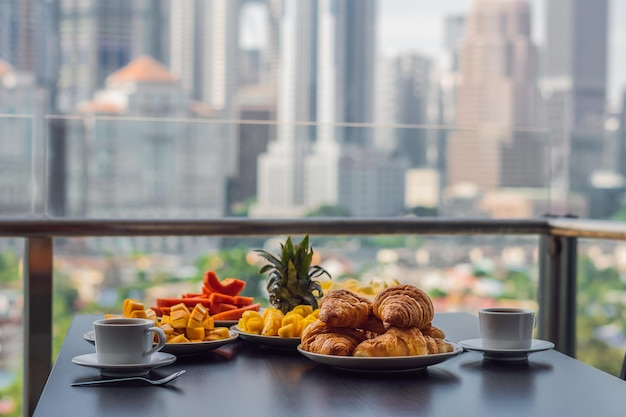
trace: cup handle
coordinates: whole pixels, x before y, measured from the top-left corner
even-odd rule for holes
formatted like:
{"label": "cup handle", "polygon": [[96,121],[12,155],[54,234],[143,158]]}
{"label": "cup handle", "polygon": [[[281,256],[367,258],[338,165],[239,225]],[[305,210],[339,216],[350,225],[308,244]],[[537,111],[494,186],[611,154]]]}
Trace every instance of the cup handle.
{"label": "cup handle", "polygon": [[153,346],[150,350],[144,353],[144,356],[148,356],[162,349],[164,346],[166,342],[166,336],[164,332],[161,328],[155,326],[146,330],[146,332],[155,333],[158,335],[158,340],[157,344]]}

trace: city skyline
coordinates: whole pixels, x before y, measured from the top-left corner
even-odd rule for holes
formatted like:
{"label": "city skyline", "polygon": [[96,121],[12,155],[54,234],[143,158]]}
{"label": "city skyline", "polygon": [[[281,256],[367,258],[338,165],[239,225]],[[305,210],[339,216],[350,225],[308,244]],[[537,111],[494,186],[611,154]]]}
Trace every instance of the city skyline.
{"label": "city skyline", "polygon": [[[440,57],[444,53],[444,20],[447,16],[460,14],[467,15],[474,0],[442,0],[435,3],[430,3],[401,0],[386,0],[378,3],[379,11],[378,31],[379,35],[379,49],[382,55],[398,55],[412,52],[434,58]],[[626,53],[621,51],[626,51],[626,26],[620,25],[619,16],[626,16],[626,1],[609,0],[609,50],[607,98],[609,109],[616,112],[621,105],[622,95],[626,87]],[[242,47],[256,47],[263,43],[265,39],[262,5],[258,3],[247,5],[244,20],[248,25],[242,32]],[[545,32],[546,0],[528,0],[531,9],[532,27],[531,38],[539,50],[545,46]]]}

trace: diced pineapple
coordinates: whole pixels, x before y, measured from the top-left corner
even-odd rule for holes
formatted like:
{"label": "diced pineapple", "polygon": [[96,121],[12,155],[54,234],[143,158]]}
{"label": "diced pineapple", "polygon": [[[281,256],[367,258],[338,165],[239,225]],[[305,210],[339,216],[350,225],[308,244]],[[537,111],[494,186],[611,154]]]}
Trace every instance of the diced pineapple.
{"label": "diced pineapple", "polygon": [[281,327],[278,331],[278,336],[288,338],[294,337],[298,337],[300,336],[298,333],[296,328],[292,322]]}
{"label": "diced pineapple", "polygon": [[284,316],[279,310],[275,310],[264,316],[264,326],[262,330],[261,334],[267,336],[273,336],[277,335],[279,327],[281,327]]}
{"label": "diced pineapple", "polygon": [[294,335],[288,337],[298,337],[301,335],[302,325],[302,321],[305,319],[301,315],[294,313],[289,312],[283,319],[281,327],[284,327],[288,325],[292,325],[292,331]]}
{"label": "diced pineapple", "polygon": [[112,314],[105,314],[105,319],[118,318],[122,317],[123,316]]}
{"label": "diced pineapple", "polygon": [[161,318],[161,324],[167,324],[171,323],[171,319],[170,315],[162,315]]}
{"label": "diced pineapple", "polygon": [[295,307],[294,307],[292,311],[292,312],[300,315],[303,317],[305,317],[313,312],[313,310],[312,306],[308,305],[299,305]]}
{"label": "diced pineapple", "polygon": [[[282,312],[276,308],[272,307],[269,307],[265,309],[262,315],[262,318],[265,320],[268,315],[277,312],[281,314],[282,314]],[[254,313],[261,314],[255,311],[251,311],[251,313]],[[244,313],[245,315],[245,312]]]}

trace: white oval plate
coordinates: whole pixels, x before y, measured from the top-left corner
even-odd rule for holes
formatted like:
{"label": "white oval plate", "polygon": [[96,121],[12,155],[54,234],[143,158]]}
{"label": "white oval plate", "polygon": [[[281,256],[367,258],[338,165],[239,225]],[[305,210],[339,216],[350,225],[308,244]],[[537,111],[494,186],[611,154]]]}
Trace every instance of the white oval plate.
{"label": "white oval plate", "polygon": [[[239,335],[235,332],[229,329],[230,336],[229,338],[210,341],[183,343],[167,343],[160,351],[178,356],[202,354],[218,348],[236,340]],[[83,333],[83,338],[92,345],[95,345],[94,330]]]}
{"label": "white oval plate", "polygon": [[345,370],[361,372],[392,373],[417,371],[433,365],[439,364],[452,358],[463,352],[462,348],[455,344],[450,342],[454,348],[454,352],[416,356],[373,357],[340,356],[319,354],[306,351],[299,346],[297,348],[299,352],[308,358],[316,362]]}
{"label": "white oval plate", "polygon": [[261,345],[266,346],[278,348],[294,348],[298,346],[301,342],[301,338],[285,338],[277,336],[267,336],[248,333],[241,331],[236,325],[230,327],[230,330],[238,333],[241,339]]}

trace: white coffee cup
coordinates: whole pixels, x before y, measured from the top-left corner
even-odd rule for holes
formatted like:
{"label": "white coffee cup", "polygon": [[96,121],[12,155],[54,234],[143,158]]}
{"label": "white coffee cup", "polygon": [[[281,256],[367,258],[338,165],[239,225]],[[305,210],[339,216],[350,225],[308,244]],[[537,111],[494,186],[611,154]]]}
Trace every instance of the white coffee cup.
{"label": "white coffee cup", "polygon": [[[138,318],[110,318],[97,320],[93,323],[95,339],[96,356],[98,363],[118,365],[135,364],[145,364],[150,362],[151,355],[162,349],[166,341],[166,336],[162,329],[155,325],[153,320]],[[158,336],[158,342],[154,344],[154,334]]]}
{"label": "white coffee cup", "polygon": [[535,323],[535,313],[532,309],[516,308],[487,308],[479,310],[479,319],[481,339],[483,348],[490,349],[527,349],[531,347],[532,343],[532,335]]}

